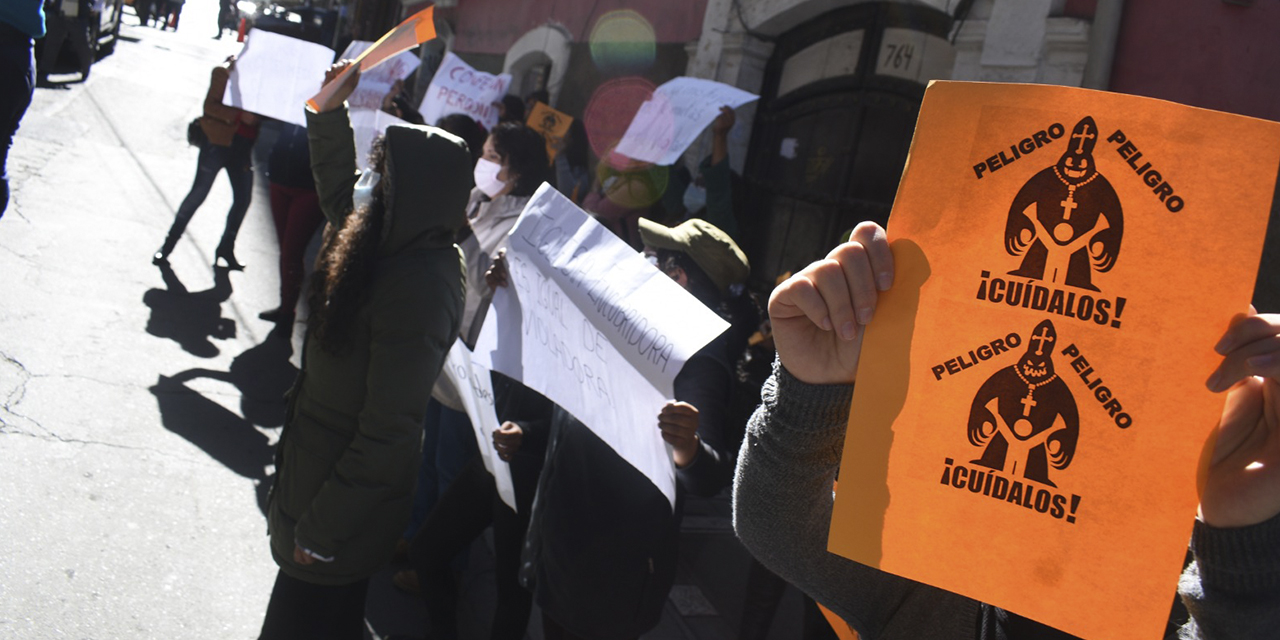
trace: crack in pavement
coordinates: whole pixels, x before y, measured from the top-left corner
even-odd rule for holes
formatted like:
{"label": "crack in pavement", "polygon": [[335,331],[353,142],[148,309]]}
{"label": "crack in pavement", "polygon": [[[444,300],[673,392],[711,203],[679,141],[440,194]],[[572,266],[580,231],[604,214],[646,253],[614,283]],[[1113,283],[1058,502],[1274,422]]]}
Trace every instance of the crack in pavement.
{"label": "crack in pavement", "polygon": [[[6,394],[4,402],[0,407],[6,412],[16,416],[20,414],[12,411],[12,407],[20,403],[25,398],[26,386],[33,376],[22,363],[11,357],[0,350],[0,359],[9,364],[17,368],[21,380],[15,388]],[[15,395],[19,395],[15,401],[14,397]]]}
{"label": "crack in pavement", "polygon": [[0,417],[0,435],[15,435],[24,436],[49,442],[57,442],[67,444],[91,445],[123,450],[146,452],[178,458],[172,452],[146,447],[139,447],[107,442],[63,437],[51,432],[47,435],[43,435],[32,433],[18,429],[10,429],[8,424]]}

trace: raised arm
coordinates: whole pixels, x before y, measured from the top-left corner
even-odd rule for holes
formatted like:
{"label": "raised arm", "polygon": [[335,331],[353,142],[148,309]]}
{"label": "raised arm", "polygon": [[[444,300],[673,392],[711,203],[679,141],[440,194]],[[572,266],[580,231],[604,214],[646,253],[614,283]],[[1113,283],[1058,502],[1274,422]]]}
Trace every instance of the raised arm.
{"label": "raised arm", "polygon": [[943,632],[929,637],[972,638],[982,607],[975,601],[868,567],[829,553],[826,548],[832,508],[833,485],[843,443],[863,328],[873,315],[878,291],[889,289],[893,280],[893,261],[882,229],[866,222],[855,229],[851,240],[776,288],[768,304],[779,358],[762,392],[762,403],[751,419],[740,453],[734,488],[734,526],[740,539],[761,563],[837,613],[865,638],[922,637],[912,631],[930,627]]}
{"label": "raised arm", "polygon": [[[354,137],[344,100],[354,91],[360,77],[357,69],[345,79],[341,87],[314,111],[309,106],[306,110],[307,129],[311,155],[311,166],[322,211],[330,224],[340,227],[342,220],[352,211],[352,191],[359,177]],[[325,86],[334,81],[353,62],[345,60],[335,64],[325,73]]]}

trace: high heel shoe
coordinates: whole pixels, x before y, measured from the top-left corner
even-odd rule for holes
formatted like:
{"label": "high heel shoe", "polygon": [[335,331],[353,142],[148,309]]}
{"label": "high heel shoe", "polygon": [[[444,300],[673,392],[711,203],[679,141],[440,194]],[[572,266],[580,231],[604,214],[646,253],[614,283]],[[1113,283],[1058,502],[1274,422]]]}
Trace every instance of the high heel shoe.
{"label": "high heel shoe", "polygon": [[157,265],[166,264],[169,256],[177,244],[178,236],[168,235],[161,247],[153,254],[152,264]]}
{"label": "high heel shoe", "polygon": [[220,249],[215,252],[215,266],[220,266],[233,271],[244,271],[245,265],[237,261],[232,252]]}
{"label": "high heel shoe", "polygon": [[259,313],[258,316],[261,319],[283,325],[292,325],[294,320],[294,314],[279,307]]}

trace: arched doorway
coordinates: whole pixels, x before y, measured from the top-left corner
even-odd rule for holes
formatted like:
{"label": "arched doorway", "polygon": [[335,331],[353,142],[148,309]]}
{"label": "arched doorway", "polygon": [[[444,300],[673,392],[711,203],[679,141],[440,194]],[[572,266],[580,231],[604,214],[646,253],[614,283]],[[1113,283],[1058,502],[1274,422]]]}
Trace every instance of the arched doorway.
{"label": "arched doorway", "polygon": [[949,77],[955,53],[947,38],[953,20],[946,14],[928,7],[876,1],[837,9],[802,24],[779,36],[767,68],[745,173],[750,188],[746,242],[753,259],[753,285],[767,290],[779,274],[795,270],[822,256],[838,243],[841,234],[863,220],[887,221],[907,153],[924,89],[929,79]]}
{"label": "arched doorway", "polygon": [[560,25],[547,25],[529,31],[512,45],[505,58],[503,72],[513,75],[512,85],[509,92],[522,97],[535,90],[548,90],[552,105],[556,104],[568,67],[572,40],[570,34]]}

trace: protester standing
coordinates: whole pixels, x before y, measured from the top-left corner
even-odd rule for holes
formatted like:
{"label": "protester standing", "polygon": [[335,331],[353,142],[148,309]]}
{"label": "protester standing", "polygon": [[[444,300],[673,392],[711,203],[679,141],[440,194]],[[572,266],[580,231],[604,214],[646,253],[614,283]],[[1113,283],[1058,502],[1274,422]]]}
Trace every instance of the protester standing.
{"label": "protester standing", "polygon": [[217,32],[213,39],[221,39],[225,30],[229,29],[233,31],[236,29],[235,18],[234,0],[219,0],[219,11],[217,17]]}
{"label": "protester standing", "polygon": [[36,82],[33,50],[35,38],[43,37],[45,33],[45,14],[41,0],[15,0],[0,4],[0,135],[4,136],[0,150],[0,218],[7,209],[10,194],[7,171],[7,158],[20,122],[31,102]]}
{"label": "protester standing", "polygon": [[[737,442],[736,429],[728,423],[734,365],[758,319],[751,304],[731,292],[747,278],[750,270],[746,257],[728,235],[703,220],[692,220],[672,229],[642,219],[639,230],[659,269],[710,309],[726,317],[731,327],[690,357],[673,382],[674,400],[661,408],[654,422],[671,449],[679,488],[675,508],[650,481],[582,423],[558,406],[552,408],[545,460],[534,501],[522,562],[521,580],[532,589],[543,614],[544,637],[564,640],[637,637],[656,625],[674,579],[683,493],[711,496],[729,485],[735,464],[732,454]],[[508,282],[504,262],[498,261],[488,276],[496,287]],[[495,433],[500,452],[509,455],[522,447],[517,437],[514,446]]]}
{"label": "protester standing", "polygon": [[205,200],[218,173],[225,170],[231,185],[233,197],[222,238],[215,252],[215,264],[234,270],[243,270],[244,265],[237,261],[234,254],[234,244],[252,197],[253,175],[251,154],[260,124],[258,115],[222,104],[223,94],[235,61],[235,56],[229,56],[225,63],[214,68],[203,106],[203,115],[199,120],[199,127],[205,138],[200,144],[196,175],[192,187],[180,205],[164,242],[153,256],[153,263],[160,264],[166,262],[196,211]]}
{"label": "protester standing", "polygon": [[281,131],[274,144],[268,160],[268,174],[272,217],[275,225],[280,253],[279,260],[280,303],[276,308],[260,313],[259,318],[274,322],[281,327],[290,327],[293,323],[305,272],[304,256],[311,239],[326,219],[321,211],[313,177],[306,128],[288,123],[281,123]]}
{"label": "protester standing", "polygon": [[[261,639],[361,639],[368,578],[389,560],[409,514],[428,388],[438,374],[459,327],[463,308],[464,266],[453,238],[464,223],[466,197],[471,187],[469,156],[462,140],[439,129],[407,125],[388,127],[369,172],[358,172],[353,132],[344,102],[358,84],[359,73],[354,71],[316,111],[307,110],[307,126],[317,193],[329,223],[313,286],[302,372],[290,393],[287,417],[277,449],[277,474],[267,510],[273,557],[280,568],[262,627]],[[325,84],[335,81],[352,63],[344,60],[326,72]]]}
{"label": "protester standing", "polygon": [[[740,451],[734,491],[734,524],[739,538],[760,561],[834,611],[864,637],[957,640],[1040,640],[1072,636],[987,604],[850,561],[826,551],[831,514],[833,480],[838,469],[864,328],[856,317],[871,317],[879,294],[893,286],[894,263],[884,231],[872,222],[856,226],[851,239],[776,288],[768,305],[778,357]],[[1275,432],[1280,414],[1280,316],[1251,314],[1230,327],[1215,349],[1225,358],[1207,385],[1213,393],[1231,390],[1219,427],[1219,439],[1202,486],[1200,511],[1190,544],[1196,560],[1184,572],[1178,589],[1193,618],[1178,635],[1185,640],[1274,638],[1280,620],[1280,475],[1266,471],[1280,455],[1280,439]]]}
{"label": "protester standing", "polygon": [[567,197],[577,205],[581,205],[591,187],[592,180],[589,166],[588,143],[585,128],[580,119],[573,119],[565,136],[556,143],[560,150],[554,161],[557,190]]}
{"label": "protester standing", "polygon": [[175,32],[178,28],[179,19],[186,0],[156,0],[164,3],[160,11],[161,21],[160,27],[162,31],[168,28],[172,28]]}

